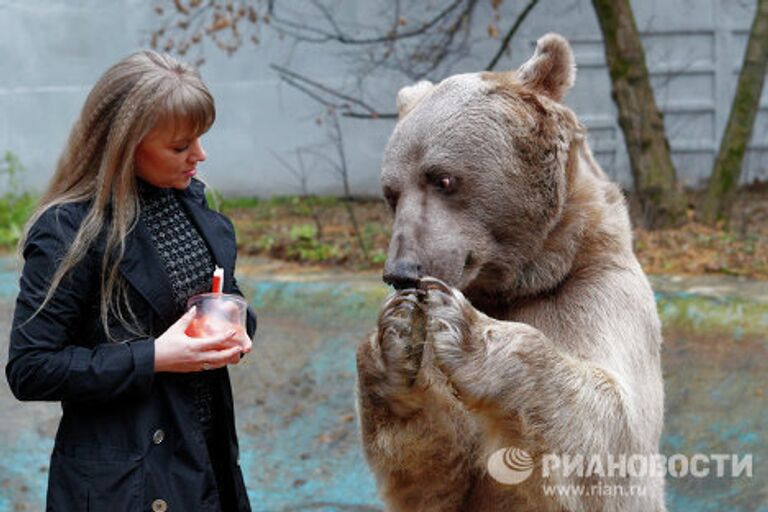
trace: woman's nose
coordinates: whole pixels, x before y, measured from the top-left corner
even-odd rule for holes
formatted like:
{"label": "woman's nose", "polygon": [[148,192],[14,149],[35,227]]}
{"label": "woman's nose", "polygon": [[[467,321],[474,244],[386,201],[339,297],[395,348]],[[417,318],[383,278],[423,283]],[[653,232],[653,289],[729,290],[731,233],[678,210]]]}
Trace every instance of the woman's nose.
{"label": "woman's nose", "polygon": [[190,153],[190,158],[196,162],[203,161],[206,159],[206,153],[203,147],[200,139],[198,138],[193,142],[192,146],[192,150]]}

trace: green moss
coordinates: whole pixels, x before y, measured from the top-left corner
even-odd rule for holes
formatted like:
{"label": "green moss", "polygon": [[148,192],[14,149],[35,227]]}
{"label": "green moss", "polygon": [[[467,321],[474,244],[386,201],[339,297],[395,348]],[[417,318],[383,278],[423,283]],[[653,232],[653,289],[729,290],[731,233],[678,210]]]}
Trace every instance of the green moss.
{"label": "green moss", "polygon": [[753,335],[761,337],[765,337],[768,330],[768,304],[734,299],[717,299],[682,293],[676,294],[660,294],[657,298],[657,306],[664,327],[684,329],[686,331],[704,333],[708,335],[719,334],[730,335],[736,330],[745,335]]}

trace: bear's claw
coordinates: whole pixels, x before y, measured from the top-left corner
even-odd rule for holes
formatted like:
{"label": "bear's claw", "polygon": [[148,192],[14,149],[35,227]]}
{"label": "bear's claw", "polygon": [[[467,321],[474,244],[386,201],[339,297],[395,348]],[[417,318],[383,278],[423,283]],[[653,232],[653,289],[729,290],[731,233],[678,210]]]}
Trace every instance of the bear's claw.
{"label": "bear's claw", "polygon": [[399,291],[388,301],[380,316],[378,339],[384,364],[390,377],[409,389],[414,384],[421,366],[426,335],[426,322],[424,312],[417,296],[424,293],[412,289]]}

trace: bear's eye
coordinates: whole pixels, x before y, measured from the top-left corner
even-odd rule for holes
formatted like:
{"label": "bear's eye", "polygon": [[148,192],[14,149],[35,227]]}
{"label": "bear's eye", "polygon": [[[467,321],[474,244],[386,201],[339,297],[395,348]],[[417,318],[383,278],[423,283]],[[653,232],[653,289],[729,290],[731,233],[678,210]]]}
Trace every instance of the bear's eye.
{"label": "bear's eye", "polygon": [[457,181],[455,177],[450,175],[442,174],[431,176],[430,180],[434,186],[442,192],[447,193],[453,192],[455,190]]}

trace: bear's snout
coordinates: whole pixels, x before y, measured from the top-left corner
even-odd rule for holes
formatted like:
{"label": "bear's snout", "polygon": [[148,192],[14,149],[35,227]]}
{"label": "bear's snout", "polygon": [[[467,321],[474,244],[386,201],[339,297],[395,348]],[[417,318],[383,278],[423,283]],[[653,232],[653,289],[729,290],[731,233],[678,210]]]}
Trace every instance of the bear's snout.
{"label": "bear's snout", "polygon": [[421,265],[409,259],[398,259],[391,263],[388,261],[385,267],[383,278],[384,282],[392,286],[397,290],[411,288],[415,288],[423,275],[423,271]]}

